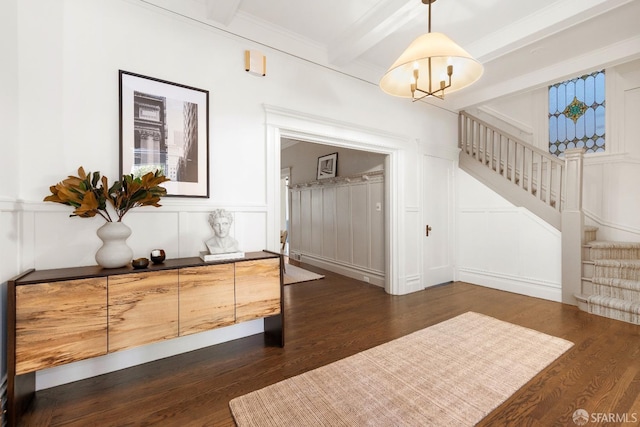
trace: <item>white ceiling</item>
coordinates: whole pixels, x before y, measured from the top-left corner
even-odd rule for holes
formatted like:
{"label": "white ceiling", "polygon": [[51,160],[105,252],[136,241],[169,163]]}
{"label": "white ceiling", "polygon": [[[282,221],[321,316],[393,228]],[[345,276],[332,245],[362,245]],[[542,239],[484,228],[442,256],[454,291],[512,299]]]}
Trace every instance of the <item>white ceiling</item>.
{"label": "white ceiling", "polygon": [[[472,86],[447,96],[447,107],[458,109],[557,81],[559,76],[568,77],[640,58],[640,0],[437,0],[432,6],[432,31],[443,32],[464,48],[485,66],[482,79]],[[387,69],[413,39],[427,31],[427,6],[417,0],[140,0],[262,45],[267,56],[272,48],[339,71],[376,85]]]}

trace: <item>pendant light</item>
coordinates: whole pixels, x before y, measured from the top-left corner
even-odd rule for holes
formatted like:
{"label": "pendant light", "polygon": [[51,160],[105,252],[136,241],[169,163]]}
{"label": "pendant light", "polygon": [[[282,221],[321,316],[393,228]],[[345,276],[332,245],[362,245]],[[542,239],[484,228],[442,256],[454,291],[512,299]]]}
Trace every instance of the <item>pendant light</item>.
{"label": "pendant light", "polygon": [[415,101],[431,96],[443,99],[446,92],[450,93],[463,88],[477,81],[483,73],[483,66],[468,53],[447,36],[441,33],[431,31],[431,4],[437,0],[422,0],[423,4],[428,4],[428,33],[416,38],[387,71],[380,81],[380,87],[386,93],[394,96],[410,98]]}

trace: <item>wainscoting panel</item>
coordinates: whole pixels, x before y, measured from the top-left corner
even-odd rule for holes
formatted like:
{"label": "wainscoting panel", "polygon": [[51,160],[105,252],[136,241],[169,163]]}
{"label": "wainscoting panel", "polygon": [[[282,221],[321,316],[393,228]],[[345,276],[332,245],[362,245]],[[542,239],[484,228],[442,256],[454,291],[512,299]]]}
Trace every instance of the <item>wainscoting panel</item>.
{"label": "wainscoting panel", "polygon": [[368,219],[368,195],[366,184],[358,184],[351,186],[351,218],[353,237],[353,263],[358,266],[365,267],[369,267],[369,255],[370,243],[369,238],[370,232],[376,232],[370,229],[370,225]]}
{"label": "wainscoting panel", "polygon": [[[312,231],[312,214],[311,191],[300,193],[300,203],[298,213],[300,216],[300,242],[299,240],[301,250],[307,252],[312,252],[311,243],[313,238]],[[296,213],[292,213],[293,216]]]}
{"label": "wainscoting panel", "polygon": [[291,212],[290,253],[292,257],[343,274],[380,285],[384,284],[385,247],[384,242],[384,180],[381,171],[360,176],[294,185],[291,189]]}
{"label": "wainscoting panel", "polygon": [[[424,238],[421,212],[419,207],[415,206],[409,206],[405,208],[405,218],[404,225],[407,230],[412,230],[413,232],[407,234],[407,254],[420,254],[417,257],[407,256],[407,261],[405,264],[405,279],[407,282],[407,288],[412,292],[421,290],[425,288],[425,284],[421,282],[423,253],[422,244]],[[410,262],[414,259],[418,259],[420,262]]]}
{"label": "wainscoting panel", "polygon": [[584,172],[583,209],[587,218],[592,220],[592,225],[599,226],[598,235],[599,240],[640,241],[640,217],[637,213],[640,209],[640,202],[637,196],[637,184],[640,179],[640,158],[624,154],[622,155],[600,155],[596,157],[589,157],[585,159]]}
{"label": "wainscoting panel", "polygon": [[315,188],[311,190],[311,211],[309,214],[311,218],[311,225],[310,229],[311,233],[310,252],[322,254],[323,231],[323,188]]}
{"label": "wainscoting panel", "polygon": [[383,230],[379,233],[370,234],[371,257],[370,262],[371,267],[376,270],[384,271],[385,259],[384,221],[384,182],[369,184],[369,193],[371,220],[370,229]]}
{"label": "wainscoting panel", "polygon": [[349,186],[340,186],[336,188],[336,218],[349,218],[349,220],[336,221],[337,237],[336,235],[337,243],[336,260],[347,265],[352,264],[353,263],[352,254],[352,236],[351,227],[352,221],[350,220],[351,216],[351,191]]}
{"label": "wainscoting panel", "polygon": [[560,232],[523,208],[464,208],[459,211],[458,280],[503,290],[556,301],[561,301],[561,255]]}
{"label": "wainscoting panel", "polygon": [[335,258],[336,254],[336,215],[335,211],[336,205],[336,188],[325,188],[322,192],[322,217],[323,221],[322,232],[322,253],[324,257],[331,259]]}
{"label": "wainscoting panel", "polygon": [[291,231],[288,236],[290,248],[296,247],[301,249],[301,232],[302,228],[301,217],[301,192],[290,192],[290,196],[289,198],[291,206],[290,207],[291,216],[290,219],[290,228],[292,229],[301,230],[294,235]]}
{"label": "wainscoting panel", "polygon": [[[79,218],[69,218],[70,209],[63,210],[52,204],[50,210],[48,205],[23,214],[24,218],[33,218],[23,223],[23,236],[32,236],[32,239],[24,239],[29,252],[34,254],[34,261],[24,267],[40,269],[71,267],[95,264],[95,253],[102,244],[95,231],[105,222],[102,218],[83,219]],[[163,248],[169,258],[196,256],[206,249],[205,241],[215,235],[208,222],[208,214],[218,207],[207,207],[201,210],[178,212],[163,204],[161,209],[142,208],[128,213],[123,221],[132,229],[132,234],[127,240],[127,244],[133,251],[134,258],[148,257],[152,249]],[[266,214],[264,207],[236,207],[230,206],[224,208],[233,214],[234,220],[230,233],[239,243],[240,250],[247,252],[265,249],[267,244],[264,229]]]}

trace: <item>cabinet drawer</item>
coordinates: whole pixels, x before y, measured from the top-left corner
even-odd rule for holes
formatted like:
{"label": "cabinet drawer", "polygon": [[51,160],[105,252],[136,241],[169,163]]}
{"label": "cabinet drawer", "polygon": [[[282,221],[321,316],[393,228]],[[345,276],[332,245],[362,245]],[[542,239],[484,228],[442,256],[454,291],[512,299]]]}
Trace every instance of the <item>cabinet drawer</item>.
{"label": "cabinet drawer", "polygon": [[273,316],[280,313],[281,309],[280,259],[265,259],[262,260],[237,262],[235,274],[236,294],[236,322],[240,322],[257,318]]}
{"label": "cabinet drawer", "polygon": [[200,267],[182,268],[179,272],[180,291],[179,327],[181,336],[208,330],[218,327],[233,324],[235,320],[234,264],[223,264]]}
{"label": "cabinet drawer", "polygon": [[108,351],[112,352],[175,337],[178,335],[178,270],[165,270],[167,271],[133,273],[124,275],[108,276],[108,338]]}
{"label": "cabinet drawer", "polygon": [[22,374],[106,354],[107,350],[107,278],[91,278],[20,286],[16,286],[16,374]]}

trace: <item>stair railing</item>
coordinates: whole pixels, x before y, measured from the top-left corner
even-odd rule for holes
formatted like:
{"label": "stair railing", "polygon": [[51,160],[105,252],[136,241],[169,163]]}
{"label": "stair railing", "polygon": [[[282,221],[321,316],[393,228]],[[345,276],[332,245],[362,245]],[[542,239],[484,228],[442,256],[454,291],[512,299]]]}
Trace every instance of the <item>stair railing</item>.
{"label": "stair railing", "polygon": [[[459,115],[459,132],[460,164],[469,170],[482,171],[489,169],[487,180],[496,184],[498,181],[506,192],[526,196],[522,198],[509,195],[534,209],[548,222],[561,230],[562,264],[562,302],[575,305],[577,301],[575,295],[581,294],[582,262],[582,244],[584,221],[582,207],[583,163],[584,149],[566,149],[562,160],[462,111]],[[544,204],[532,199],[529,195],[533,196]],[[516,192],[513,185],[521,187]],[[522,193],[520,189],[530,194]]]}
{"label": "stair railing", "polygon": [[459,115],[459,147],[461,151],[538,199],[559,212],[562,210],[562,198],[565,162],[550,154],[463,111]]}

